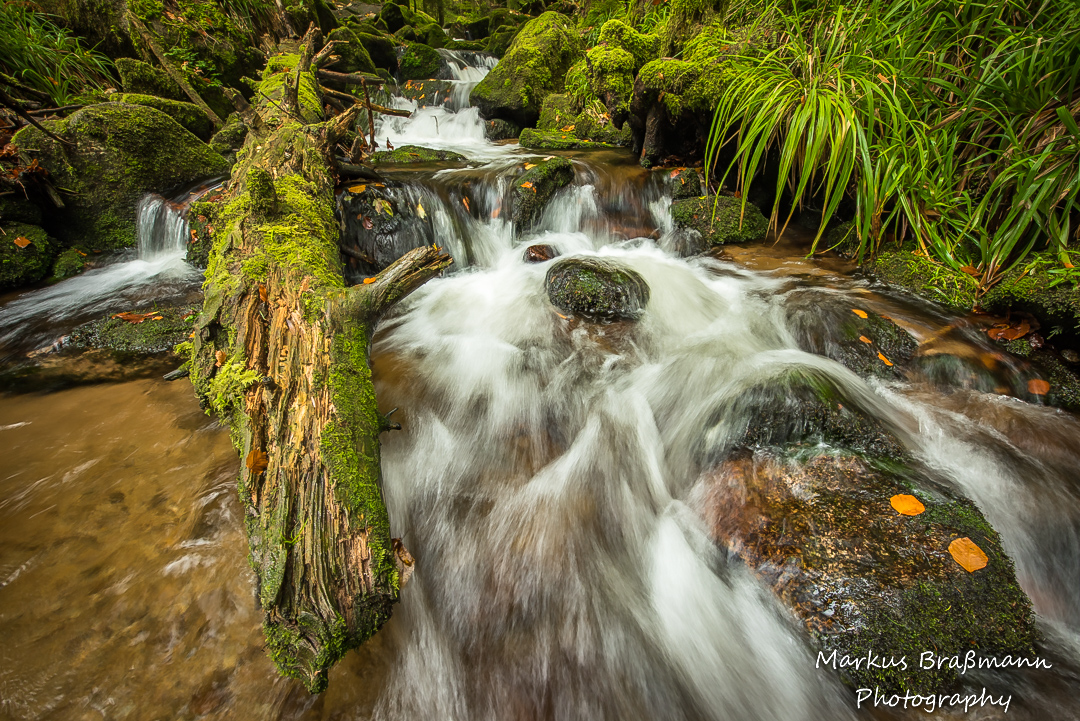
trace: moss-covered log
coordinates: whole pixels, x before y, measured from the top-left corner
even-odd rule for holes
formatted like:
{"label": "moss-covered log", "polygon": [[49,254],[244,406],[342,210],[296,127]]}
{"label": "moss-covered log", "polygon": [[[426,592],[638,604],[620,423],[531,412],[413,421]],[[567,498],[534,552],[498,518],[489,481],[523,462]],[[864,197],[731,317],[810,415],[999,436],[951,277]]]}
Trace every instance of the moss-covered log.
{"label": "moss-covered log", "polygon": [[[234,443],[243,460],[239,485],[269,652],[282,673],[300,679],[313,693],[325,687],[328,668],[349,649],[362,643],[388,619],[410,556],[392,537],[380,490],[379,435],[388,425],[377,411],[368,360],[368,344],[377,320],[393,303],[448,266],[452,260],[432,246],[413,250],[370,282],[346,288],[343,278],[334,208],[333,146],[346,140],[351,114],[317,123],[307,119],[321,116],[316,79],[295,54],[270,58],[258,95],[261,126],[252,127],[221,202],[214,211],[213,247],[209,254],[203,311],[196,322],[190,348],[189,374],[200,398],[230,426]],[[299,82],[291,94],[300,107],[291,109],[283,96]]]}

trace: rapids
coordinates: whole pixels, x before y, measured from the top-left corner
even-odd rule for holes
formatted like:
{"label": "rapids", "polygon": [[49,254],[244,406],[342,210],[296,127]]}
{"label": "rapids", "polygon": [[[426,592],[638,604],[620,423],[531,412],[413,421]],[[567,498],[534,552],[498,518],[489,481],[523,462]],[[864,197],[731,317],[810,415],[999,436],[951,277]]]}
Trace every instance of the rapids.
{"label": "rapids", "polygon": [[[704,459],[729,443],[739,418],[716,418],[715,410],[747,388],[796,366],[824,373],[892,429],[911,452],[977,502],[1000,533],[1048,638],[1040,650],[1054,669],[993,675],[979,682],[1014,698],[1007,719],[1080,718],[1075,692],[1080,666],[1080,488],[1080,421],[1068,413],[929,379],[867,383],[831,360],[799,350],[784,311],[803,292],[821,293],[887,314],[923,341],[956,320],[933,306],[872,288],[841,260],[807,260],[786,245],[732,249],[726,257],[677,258],[663,177],[643,170],[623,150],[572,154],[577,180],[555,197],[532,233],[520,234],[496,212],[516,167],[534,155],[511,143],[488,143],[476,111],[458,102],[380,121],[376,138],[456,150],[474,161],[470,167],[393,171],[403,198],[424,204],[434,222],[401,243],[446,245],[458,260],[451,274],[430,282],[403,303],[376,333],[372,361],[381,411],[396,408],[404,430],[383,436],[383,489],[393,528],[418,560],[388,627],[332,671],[329,690],[315,699],[275,673],[264,653],[233,483],[238,465],[224,429],[201,414],[186,385],[146,380],[0,398],[0,633],[0,719],[159,718],[557,720],[650,719],[831,720],[929,717],[922,711],[855,710],[852,692],[821,668],[795,621],[741,563],[716,549],[705,528],[698,475]],[[8,343],[34,348],[120,300],[166,296],[199,280],[180,260],[186,228],[169,206],[154,198],[140,205],[140,258],[18,296],[0,309],[0,331]],[[622,261],[644,277],[652,290],[648,310],[638,324],[581,325],[554,313],[544,293],[545,264],[525,264],[521,251],[532,242]],[[956,330],[954,340],[977,353],[989,348],[986,339]],[[455,82],[475,83],[489,65],[476,60]],[[988,707],[970,718],[1006,718]],[[460,200],[466,191],[479,211],[472,214]]]}

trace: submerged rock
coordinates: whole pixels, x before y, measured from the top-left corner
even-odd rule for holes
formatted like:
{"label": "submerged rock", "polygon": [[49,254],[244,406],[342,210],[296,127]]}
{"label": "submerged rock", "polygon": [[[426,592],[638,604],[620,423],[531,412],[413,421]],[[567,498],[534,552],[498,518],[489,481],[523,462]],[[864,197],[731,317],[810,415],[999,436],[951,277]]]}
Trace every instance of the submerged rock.
{"label": "submerged rock", "polygon": [[472,105],[478,107],[484,118],[502,118],[526,126],[533,126],[538,119],[544,98],[550,93],[562,91],[567,70],[582,55],[581,43],[563,15],[547,11],[539,17],[526,23],[514,39],[505,56],[496,66],[471,92],[470,99]]}
{"label": "submerged rock", "polygon": [[432,149],[420,146],[408,145],[395,148],[393,151],[378,151],[371,156],[371,161],[374,165],[419,163],[434,162],[466,162],[467,158],[463,155],[452,151]]}
{"label": "submerged rock", "polygon": [[0,290],[12,289],[42,280],[48,275],[59,250],[59,245],[41,227],[24,223],[13,222],[0,224],[0,286]]}
{"label": "submerged rock", "polygon": [[553,246],[544,244],[537,244],[529,246],[525,249],[523,257],[525,262],[530,263],[536,263],[545,262],[553,259],[561,255]]}
{"label": "submerged rock", "polygon": [[[1014,568],[997,535],[976,506],[916,465],[890,430],[864,410],[857,399],[843,396],[837,385],[818,372],[805,371],[754,387],[716,417],[718,425],[741,417],[746,431],[730,428],[731,443],[701,477],[705,517],[715,542],[749,566],[803,624],[813,644],[828,657],[864,657],[869,653],[907,660],[907,667],[835,666],[847,682],[858,687],[879,687],[891,694],[904,688],[919,692],[945,691],[959,680],[955,670],[918,669],[919,654],[930,649],[944,657],[974,649],[983,654],[1030,654],[1038,637],[1030,602],[1016,581]],[[988,556],[986,567],[968,572],[950,555],[950,544],[963,537],[971,540]],[[896,495],[913,495],[926,509],[916,515],[901,515],[891,504]]]}
{"label": "submerged rock", "polygon": [[[686,198],[671,204],[671,216],[676,227],[693,229],[701,234],[707,246],[713,246],[762,240],[767,233],[768,223],[758,208],[750,203],[746,203],[744,212],[742,201],[729,196]],[[714,201],[716,210],[715,218],[713,217]]]}
{"label": "submerged rock", "polygon": [[84,108],[67,118],[45,123],[51,130],[72,143],[66,147],[32,127],[22,129],[12,141],[20,150],[37,159],[54,176],[57,185],[73,192],[64,199],[68,207],[57,211],[49,226],[67,244],[81,243],[94,249],[109,249],[133,246],[136,242],[135,207],[139,198],[147,192],[164,192],[195,180],[223,175],[229,170],[228,162],[165,113],[150,107],[120,103],[105,103]]}
{"label": "submerged rock", "polygon": [[545,285],[549,299],[554,306],[563,312],[599,322],[626,320],[638,320],[643,314],[649,302],[650,294],[649,286],[638,273],[615,262],[589,257],[572,257],[560,260],[549,269],[545,278]]}
{"label": "submerged rock", "polygon": [[515,186],[512,192],[513,212],[512,219],[519,232],[529,229],[538,220],[543,209],[557,190],[572,183],[574,175],[572,164],[565,158],[556,157],[541,161],[515,180]]}

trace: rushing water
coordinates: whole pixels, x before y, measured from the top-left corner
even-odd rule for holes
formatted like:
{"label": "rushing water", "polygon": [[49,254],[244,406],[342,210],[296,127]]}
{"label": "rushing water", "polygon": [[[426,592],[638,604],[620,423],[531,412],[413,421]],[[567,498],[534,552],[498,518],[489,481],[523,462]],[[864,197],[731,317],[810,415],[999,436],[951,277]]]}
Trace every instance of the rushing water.
{"label": "rushing water", "polygon": [[[574,154],[576,183],[557,194],[532,232],[517,231],[500,212],[510,179],[529,154],[513,144],[488,143],[473,109],[443,107],[381,122],[395,144],[428,143],[436,116],[462,132],[441,138],[479,166],[395,173],[402,199],[423,203],[432,219],[403,241],[445,244],[458,260],[454,270],[408,297],[377,333],[372,359],[381,410],[397,407],[404,430],[384,436],[383,487],[395,537],[401,536],[418,561],[390,625],[332,671],[328,692],[309,698],[295,682],[277,677],[264,653],[234,484],[238,461],[223,429],[200,412],[187,384],[145,380],[0,399],[0,634],[0,720],[64,718],[359,719],[813,719],[926,718],[924,712],[855,711],[851,692],[816,662],[798,625],[748,570],[716,549],[704,524],[699,472],[702,458],[729,441],[735,418],[717,424],[715,411],[746,388],[796,365],[824,373],[894,429],[911,452],[977,502],[1001,534],[1048,637],[1039,651],[1055,668],[992,678],[994,690],[1015,696],[1007,717],[988,707],[968,715],[938,712],[932,718],[1079,719],[1080,597],[1080,421],[1073,415],[965,386],[961,378],[914,374],[902,383],[865,382],[831,360],[799,350],[789,309],[837,299],[891,316],[925,344],[949,342],[952,352],[978,357],[993,347],[938,309],[870,288],[838,260],[804,260],[788,246],[731,248],[725,258],[679,259],[662,175],[643,171],[623,152]],[[648,311],[637,324],[586,325],[557,315],[544,294],[545,264],[526,264],[521,250],[540,241],[562,252],[614,258],[638,271],[652,288]],[[146,202],[140,227],[183,237],[182,220]],[[93,295],[67,280],[50,309]],[[31,291],[0,310],[0,323],[29,299],[47,291]],[[141,264],[171,252],[148,241]],[[1020,378],[1020,367],[1004,364],[1002,374]]]}

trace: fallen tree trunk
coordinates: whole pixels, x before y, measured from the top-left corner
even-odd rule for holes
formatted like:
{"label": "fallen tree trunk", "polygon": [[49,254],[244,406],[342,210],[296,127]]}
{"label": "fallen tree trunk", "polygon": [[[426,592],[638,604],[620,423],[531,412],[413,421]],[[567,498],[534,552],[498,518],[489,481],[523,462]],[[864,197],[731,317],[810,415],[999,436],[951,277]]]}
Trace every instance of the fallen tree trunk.
{"label": "fallen tree trunk", "polygon": [[[333,147],[347,138],[359,107],[326,122],[308,123],[298,118],[322,117],[318,86],[308,67],[311,51],[271,58],[256,97],[262,98],[250,111],[258,114],[213,220],[213,246],[208,263],[204,305],[190,342],[190,378],[200,398],[230,426],[233,442],[244,461],[239,486],[269,653],[282,673],[300,679],[313,693],[325,688],[328,668],[350,649],[362,643],[387,620],[412,557],[392,537],[380,489],[379,434],[390,425],[378,414],[368,361],[368,345],[376,322],[395,302],[450,265],[450,257],[433,247],[415,249],[367,283],[347,288],[344,284],[335,217]],[[298,113],[282,105],[300,104]]]}

